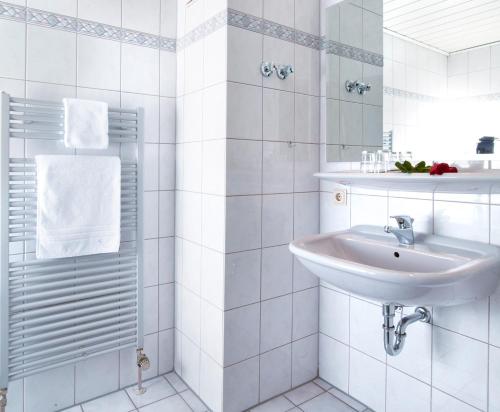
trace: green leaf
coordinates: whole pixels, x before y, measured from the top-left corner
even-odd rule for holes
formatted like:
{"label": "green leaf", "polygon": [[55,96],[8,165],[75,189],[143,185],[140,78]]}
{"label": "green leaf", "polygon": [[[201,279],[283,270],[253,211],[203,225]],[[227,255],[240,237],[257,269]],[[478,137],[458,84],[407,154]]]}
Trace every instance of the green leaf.
{"label": "green leaf", "polygon": [[414,166],[408,161],[406,161],[402,163],[400,162],[396,162],[395,165],[401,172],[406,173],[425,173],[430,171],[431,166],[427,166],[424,160],[419,162]]}

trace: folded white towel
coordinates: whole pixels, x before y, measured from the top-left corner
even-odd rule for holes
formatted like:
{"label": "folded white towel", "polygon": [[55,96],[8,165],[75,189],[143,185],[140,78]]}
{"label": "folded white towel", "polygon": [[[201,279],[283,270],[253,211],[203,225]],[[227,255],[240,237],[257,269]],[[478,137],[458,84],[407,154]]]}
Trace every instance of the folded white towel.
{"label": "folded white towel", "polygon": [[37,221],[36,254],[37,258],[59,258],[94,254],[118,252],[120,243],[121,191],[121,165],[119,157],[102,156],[39,155],[36,158],[37,180]]}
{"label": "folded white towel", "polygon": [[64,122],[65,130],[64,141],[66,147],[80,149],[105,149],[109,146],[108,125],[108,104],[103,102],[79,99],[63,98],[65,120]]}

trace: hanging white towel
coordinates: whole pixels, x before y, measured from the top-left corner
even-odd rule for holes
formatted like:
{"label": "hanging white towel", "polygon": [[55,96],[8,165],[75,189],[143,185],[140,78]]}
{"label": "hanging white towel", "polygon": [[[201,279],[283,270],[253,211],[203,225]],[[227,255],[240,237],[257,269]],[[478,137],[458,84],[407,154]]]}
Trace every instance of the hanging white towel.
{"label": "hanging white towel", "polygon": [[63,98],[65,122],[64,120],[65,133],[64,138],[65,146],[69,148],[84,149],[105,149],[109,146],[108,125],[108,104],[103,102],[79,99]]}
{"label": "hanging white towel", "polygon": [[121,189],[121,165],[119,157],[107,156],[37,155],[36,159],[37,179],[37,221],[36,254],[37,258],[58,258],[85,255],[118,252],[120,243]]}

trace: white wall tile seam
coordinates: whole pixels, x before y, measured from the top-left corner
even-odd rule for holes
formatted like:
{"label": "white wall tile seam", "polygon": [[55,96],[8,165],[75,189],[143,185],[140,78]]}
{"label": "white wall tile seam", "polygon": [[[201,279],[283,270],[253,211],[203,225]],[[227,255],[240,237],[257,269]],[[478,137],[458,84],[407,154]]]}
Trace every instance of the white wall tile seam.
{"label": "white wall tile seam", "polygon": [[379,107],[383,107],[383,105],[381,105],[365,102],[348,100],[341,97],[329,97],[322,95],[324,96],[320,96],[321,98],[327,100],[325,101],[330,101],[343,102],[355,105],[364,106]]}
{"label": "white wall tile seam", "polygon": [[[30,84],[35,84],[51,86],[57,85],[58,86],[64,86],[74,88],[76,92],[83,90],[89,90],[98,92],[103,91],[112,93],[129,94],[148,97],[158,98],[162,98],[175,99],[176,96],[168,95],[156,94],[152,94],[141,92],[136,91],[132,92],[121,89],[110,89],[98,87],[87,86],[77,85],[73,83],[68,83],[60,82],[54,83],[45,81],[33,80],[25,80],[24,78],[12,77],[0,76],[0,81],[1,79],[10,80],[25,81]],[[175,143],[161,142],[155,142],[155,143],[146,140],[145,144],[156,144],[171,145],[175,145]]]}
{"label": "white wall tile seam", "polygon": [[[270,353],[278,349],[281,349],[289,346],[293,346],[292,344],[308,338],[313,337],[320,334],[316,332],[309,335],[296,339],[281,345],[277,346],[265,351],[259,353],[233,363],[231,363],[224,365],[219,364],[214,358],[210,358],[220,366],[224,368],[234,367],[235,366],[246,362],[252,359],[256,358],[260,358],[262,355]],[[211,355],[204,353],[209,357]],[[190,338],[186,337],[188,339]]]}
{"label": "white wall tile seam", "polygon": [[[310,97],[320,97],[320,95],[318,94],[309,94],[304,92],[292,91],[283,90],[278,88],[268,87],[269,86],[263,87],[262,85],[258,85],[253,83],[248,83],[240,81],[232,80],[228,80],[224,83],[228,84],[249,86],[266,90],[271,90],[288,93],[288,94],[292,95]],[[229,140],[232,137],[228,137]]]}

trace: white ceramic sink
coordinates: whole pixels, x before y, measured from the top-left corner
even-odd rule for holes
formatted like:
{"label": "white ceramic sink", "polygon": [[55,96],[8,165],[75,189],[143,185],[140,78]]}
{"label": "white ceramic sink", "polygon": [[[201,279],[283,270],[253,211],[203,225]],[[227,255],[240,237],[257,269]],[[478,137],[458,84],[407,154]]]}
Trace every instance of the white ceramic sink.
{"label": "white ceramic sink", "polygon": [[396,303],[409,306],[422,305],[451,306],[486,297],[494,293],[500,279],[500,248],[482,243],[432,235],[415,234],[415,244],[411,246],[400,246],[394,235],[385,233],[382,227],[374,226],[357,226],[345,231],[310,236],[290,243],[290,250],[309,270],[323,280],[338,288],[357,295],[384,303]]}

